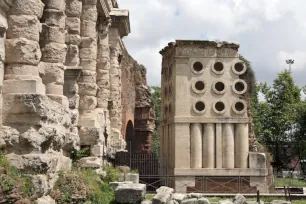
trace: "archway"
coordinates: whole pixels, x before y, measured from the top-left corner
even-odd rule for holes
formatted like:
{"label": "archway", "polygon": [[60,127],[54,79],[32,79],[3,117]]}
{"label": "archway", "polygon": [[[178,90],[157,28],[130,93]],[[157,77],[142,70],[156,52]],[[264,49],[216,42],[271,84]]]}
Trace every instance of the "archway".
{"label": "archway", "polygon": [[134,138],[134,128],[133,124],[131,120],[129,120],[127,124],[126,129],[125,137],[127,144],[127,150],[130,151],[131,149],[131,145]]}

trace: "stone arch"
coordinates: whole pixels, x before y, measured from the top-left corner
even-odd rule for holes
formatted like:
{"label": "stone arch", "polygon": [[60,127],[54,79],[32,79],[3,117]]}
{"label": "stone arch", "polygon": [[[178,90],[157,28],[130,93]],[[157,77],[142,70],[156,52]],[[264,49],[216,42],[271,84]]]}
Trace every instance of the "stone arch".
{"label": "stone arch", "polygon": [[127,150],[130,150],[130,144],[131,146],[133,139],[134,141],[134,134],[135,136],[134,130],[134,126],[132,121],[130,120],[129,120],[126,126],[126,130],[125,137],[127,144]]}

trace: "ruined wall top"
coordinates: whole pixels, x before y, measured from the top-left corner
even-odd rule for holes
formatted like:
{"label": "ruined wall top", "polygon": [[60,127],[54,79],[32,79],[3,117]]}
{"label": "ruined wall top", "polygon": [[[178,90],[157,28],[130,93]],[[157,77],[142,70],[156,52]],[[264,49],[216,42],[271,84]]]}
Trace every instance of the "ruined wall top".
{"label": "ruined wall top", "polygon": [[202,48],[230,48],[238,51],[240,45],[238,42],[226,41],[217,41],[199,40],[175,40],[177,41],[168,43],[168,45],[160,51],[160,54],[164,56],[164,55],[168,55],[170,53],[174,51],[174,48],[179,47],[183,47]]}

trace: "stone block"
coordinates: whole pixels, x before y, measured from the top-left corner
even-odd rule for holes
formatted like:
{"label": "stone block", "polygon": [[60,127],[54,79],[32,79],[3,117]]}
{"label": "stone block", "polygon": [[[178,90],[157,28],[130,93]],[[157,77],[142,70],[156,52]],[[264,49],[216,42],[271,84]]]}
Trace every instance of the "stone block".
{"label": "stone block", "polygon": [[100,82],[100,80],[105,80],[109,81],[110,79],[109,71],[107,70],[97,69],[97,78]]}
{"label": "stone block", "polygon": [[139,174],[135,173],[129,173],[126,175],[126,179],[124,180],[129,181],[131,181],[136,184],[139,183]]}
{"label": "stone block", "polygon": [[66,17],[63,11],[56,10],[52,9],[48,9],[44,10],[44,16],[43,14],[42,22],[43,22],[49,26],[53,26],[61,28],[61,29],[65,29],[65,25]]}
{"label": "stone block", "polygon": [[243,195],[239,194],[238,194],[234,197],[233,202],[235,204],[245,204],[246,200],[246,199]]}
{"label": "stone block", "polygon": [[129,181],[125,181],[121,182],[109,182],[109,186],[113,189],[115,190],[118,186],[125,184],[133,184],[133,182]]}
{"label": "stone block", "polygon": [[[71,124],[77,126],[79,121],[79,113],[78,109],[72,109],[71,111],[70,109]],[[73,132],[77,134],[78,132],[79,131],[75,132]]]}
{"label": "stone block", "polygon": [[80,74],[79,81],[80,82],[92,83],[96,83],[96,72],[88,70],[82,70]]}
{"label": "stone block", "polygon": [[78,126],[94,128],[101,128],[101,123],[100,125],[98,114],[94,111],[84,111],[80,114]]}
{"label": "stone block", "polygon": [[206,198],[203,197],[198,199],[198,204],[210,204],[210,201]]}
{"label": "stone block", "polygon": [[146,193],[146,185],[144,184],[124,184],[118,186],[115,191],[115,199],[117,203],[131,203],[129,204],[139,203],[145,199]]}
{"label": "stone block", "polygon": [[69,102],[66,96],[61,95],[47,94],[48,97],[52,100],[60,104],[66,108],[69,108]]}
{"label": "stone block", "polygon": [[[152,204],[152,201],[148,200],[145,200],[140,203],[142,204]],[[171,204],[177,204],[175,203],[170,203],[171,201],[168,203]]]}
{"label": "stone block", "polygon": [[172,199],[178,201],[180,203],[182,203],[180,202],[186,198],[186,195],[184,194],[178,193],[174,193],[172,197]]}
{"label": "stone block", "polygon": [[83,59],[90,59],[95,60],[97,57],[96,52],[96,48],[81,48],[80,51],[80,58]]}
{"label": "stone block", "polygon": [[44,84],[54,83],[59,85],[63,85],[64,83],[64,65],[60,63],[52,63],[42,62],[39,64],[40,74],[41,76]]}
{"label": "stone block", "polygon": [[80,19],[77,17],[66,17],[66,30],[67,30],[69,34],[75,34],[80,35],[80,28],[81,30],[80,23]]}
{"label": "stone block", "polygon": [[253,152],[249,152],[249,168],[251,169],[266,168],[266,155],[263,153]]}
{"label": "stone block", "polygon": [[80,127],[79,130],[80,144],[83,145],[95,145],[100,138],[103,134],[100,128],[81,127]]}
{"label": "stone block", "polygon": [[96,96],[98,87],[97,86],[95,83],[78,83],[79,87],[79,94],[82,95],[92,96]]}
{"label": "stone block", "polygon": [[81,16],[82,8],[82,1],[80,0],[67,0],[66,3],[66,9],[65,11],[67,16],[72,17],[79,17]]}
{"label": "stone block", "polygon": [[191,177],[185,176],[187,177],[176,177],[175,180],[175,189],[176,193],[186,193],[187,189],[187,186],[195,186],[195,177],[189,176]]}
{"label": "stone block", "polygon": [[7,37],[8,39],[19,38],[25,38],[29,40],[37,41],[38,43],[39,39],[39,34],[41,29],[41,25],[39,21],[36,16],[30,15],[10,15],[8,19],[9,26],[7,30]]}
{"label": "stone block", "polygon": [[5,42],[4,38],[1,38],[0,36],[0,61],[3,61],[1,62],[5,61]]}
{"label": "stone block", "polygon": [[49,26],[46,24],[42,24],[42,29],[41,38],[41,42],[42,40],[44,44],[47,44],[53,42],[63,44],[65,44],[65,40],[66,34],[65,30],[61,28],[53,26]]}
{"label": "stone block", "polygon": [[96,38],[88,37],[82,37],[82,39],[80,47],[83,48],[88,48],[97,49],[97,42]]}
{"label": "stone block", "polygon": [[15,0],[10,10],[10,14],[17,15],[34,15],[38,17],[39,19],[41,18],[43,13],[44,5],[41,0]]}
{"label": "stone block", "polygon": [[[39,71],[38,66],[29,65],[21,64],[8,64],[5,68],[5,74],[4,79],[16,79],[21,76],[25,76],[29,79],[38,79],[39,77]],[[0,62],[0,67],[2,67]]]}
{"label": "stone block", "polygon": [[46,62],[57,63],[65,63],[66,55],[67,51],[67,47],[65,44],[53,43],[49,43],[45,45],[43,49],[42,47],[42,61]]}
{"label": "stone block", "polygon": [[174,189],[163,186],[161,187],[156,190],[157,194],[153,197],[152,202],[154,204],[165,204],[171,200],[172,198],[173,192],[174,194]]}
{"label": "stone block", "polygon": [[80,62],[79,55],[79,49],[77,45],[68,45],[68,52],[67,52],[65,65],[68,66],[78,66]]}
{"label": "stone block", "polygon": [[72,109],[78,109],[79,107],[79,99],[80,99],[79,95],[75,95],[73,96],[68,98],[69,102],[69,108]]}
{"label": "stone block", "polygon": [[53,9],[57,10],[64,11],[66,6],[65,0],[43,0],[43,2],[45,5],[45,9]]}
{"label": "stone block", "polygon": [[233,202],[229,200],[221,200],[217,202],[219,203],[217,204],[233,204]]}
{"label": "stone block", "polygon": [[82,7],[82,11],[81,20],[84,20],[96,22],[97,20],[98,14],[97,10],[97,6],[95,5],[85,5]]}
{"label": "stone block", "polygon": [[97,98],[94,96],[80,96],[80,100],[79,105],[80,110],[94,110],[97,106]]}
{"label": "stone block", "polygon": [[96,38],[96,22],[91,21],[87,21],[83,20],[85,21],[81,21],[81,36],[84,37],[89,37]]}
{"label": "stone block", "polygon": [[98,55],[97,60],[97,65],[98,69],[110,70],[110,60],[105,58],[103,58],[101,59]]}
{"label": "stone block", "polygon": [[94,156],[98,157],[102,157],[103,155],[104,146],[102,145],[95,145],[91,147],[91,155]]}
{"label": "stone block", "polygon": [[36,203],[39,204],[56,204],[55,200],[54,200],[48,195],[49,196],[44,196],[40,198],[38,198]]}
{"label": "stone block", "polygon": [[3,83],[3,90],[2,88],[3,94],[21,93],[36,94],[45,94],[45,87],[43,83],[42,85],[42,82],[38,80],[18,80],[20,81],[14,80],[5,80]]}
{"label": "stone block", "polygon": [[65,39],[66,44],[77,45],[79,45],[81,42],[81,38],[79,34],[69,34],[67,31],[66,36],[66,41]]}
{"label": "stone block", "polygon": [[97,4],[97,0],[83,0],[83,5],[96,5]]}
{"label": "stone block", "polygon": [[54,83],[47,83],[49,84],[45,84],[46,90],[46,94],[61,95],[63,95],[63,85],[58,84]]}
{"label": "stone block", "polygon": [[190,198],[192,199],[187,199],[182,201],[181,204],[198,204],[198,202],[197,198]]}
{"label": "stone block", "polygon": [[97,65],[96,60],[86,59],[80,59],[80,66],[84,69],[82,70],[87,70],[96,71],[96,67]]}
{"label": "stone block", "polygon": [[35,41],[31,41],[23,38],[18,38],[20,39],[7,39],[5,42],[5,48],[6,54],[5,59],[6,57],[6,63],[10,64],[14,64],[18,63],[22,64],[37,65],[39,62],[41,58],[41,53],[39,44]]}
{"label": "stone block", "polygon": [[81,158],[78,162],[78,165],[83,168],[98,168],[102,166],[102,159],[97,157],[83,157],[85,158]]}

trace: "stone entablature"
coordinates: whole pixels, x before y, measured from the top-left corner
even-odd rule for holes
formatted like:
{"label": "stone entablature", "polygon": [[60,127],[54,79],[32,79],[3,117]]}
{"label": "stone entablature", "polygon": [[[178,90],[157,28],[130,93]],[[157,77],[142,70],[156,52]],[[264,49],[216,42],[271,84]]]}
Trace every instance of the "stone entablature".
{"label": "stone entablature", "polygon": [[[244,175],[265,180],[268,173],[265,164],[265,155],[254,154],[249,153],[249,124],[250,120],[248,116],[247,90],[248,84],[241,77],[246,73],[246,66],[239,58],[238,43],[232,42],[178,40],[174,43],[170,43],[160,52],[163,56],[162,65],[162,80],[161,93],[162,97],[161,145],[161,157],[168,158],[168,170],[169,174],[184,176],[189,179],[193,176],[237,176]],[[259,165],[252,162],[258,158],[264,158]]]}

